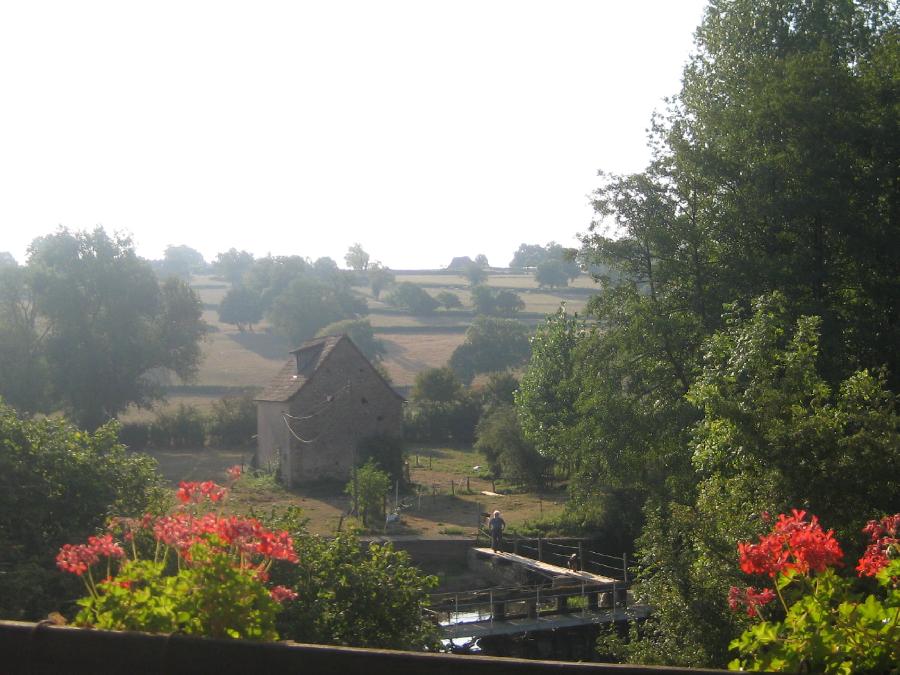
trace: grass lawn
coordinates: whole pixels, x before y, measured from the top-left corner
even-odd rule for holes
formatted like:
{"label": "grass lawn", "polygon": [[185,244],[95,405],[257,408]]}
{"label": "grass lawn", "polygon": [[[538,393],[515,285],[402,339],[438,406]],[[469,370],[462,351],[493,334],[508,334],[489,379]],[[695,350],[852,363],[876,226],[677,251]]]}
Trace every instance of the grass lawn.
{"label": "grass lawn", "polygon": [[[566,495],[562,492],[533,493],[513,491],[498,481],[496,485],[497,496],[484,495],[495,487],[487,477],[483,455],[471,447],[455,447],[411,445],[408,452],[413,489],[400,497],[405,507],[401,512],[402,524],[395,534],[437,537],[474,536],[482,513],[500,509],[509,527],[561,513]],[[342,484],[333,482],[309,484],[286,490],[267,475],[256,478],[246,476],[237,482],[229,497],[228,508],[236,512],[259,513],[292,505],[302,507],[312,533],[332,534],[341,522],[348,523],[352,520],[345,518],[351,504]],[[194,451],[153,451],[148,453],[158,461],[162,474],[174,489],[181,480],[226,482],[225,468],[250,461],[251,452],[247,450],[217,450],[203,449]]]}

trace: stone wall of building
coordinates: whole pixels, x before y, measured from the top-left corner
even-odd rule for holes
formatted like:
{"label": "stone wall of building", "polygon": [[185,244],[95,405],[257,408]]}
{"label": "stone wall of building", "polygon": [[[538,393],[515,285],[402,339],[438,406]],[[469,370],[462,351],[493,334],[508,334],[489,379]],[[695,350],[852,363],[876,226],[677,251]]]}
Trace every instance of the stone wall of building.
{"label": "stone wall of building", "polygon": [[364,438],[380,434],[402,436],[402,401],[390,388],[369,363],[348,340],[341,340],[290,403],[291,429],[295,432],[291,439],[290,483],[326,479],[349,481],[356,456],[357,445]]}
{"label": "stone wall of building", "polygon": [[256,461],[257,466],[262,469],[275,468],[279,466],[279,458],[282,453],[286,453],[290,447],[291,435],[284,421],[283,414],[289,411],[289,406],[287,402],[273,402],[257,401],[257,425],[258,431]]}

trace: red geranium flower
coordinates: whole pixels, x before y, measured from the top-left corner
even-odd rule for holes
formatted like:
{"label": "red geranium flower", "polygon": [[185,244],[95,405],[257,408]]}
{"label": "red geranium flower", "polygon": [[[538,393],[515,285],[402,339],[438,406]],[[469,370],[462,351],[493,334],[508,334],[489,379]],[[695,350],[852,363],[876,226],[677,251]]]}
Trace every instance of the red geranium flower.
{"label": "red geranium flower", "polygon": [[773,578],[782,572],[793,569],[803,574],[813,571],[820,572],[833,565],[840,565],[843,554],[839,544],[833,535],[833,530],[824,531],[819,524],[816,515],[807,520],[805,511],[793,509],[791,515],[780,514],[771,534],[760,537],[758,545],[745,542],[738,543],[741,570],[749,574],[765,574]]}

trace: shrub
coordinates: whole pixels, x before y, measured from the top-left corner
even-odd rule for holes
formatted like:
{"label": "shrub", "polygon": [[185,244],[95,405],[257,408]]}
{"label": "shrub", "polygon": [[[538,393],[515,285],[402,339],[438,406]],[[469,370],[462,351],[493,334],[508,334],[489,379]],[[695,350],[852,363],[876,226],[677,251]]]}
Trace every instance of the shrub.
{"label": "shrub", "polygon": [[149,441],[153,446],[161,448],[183,449],[188,448],[200,448],[204,446],[206,436],[204,415],[194,406],[180,403],[174,411],[160,411],[150,426],[149,435]]}
{"label": "shrub", "polygon": [[462,303],[458,295],[450,291],[441,291],[436,295],[436,299],[445,310],[461,308],[462,307]]}
{"label": "shrub", "polygon": [[[283,638],[302,642],[404,650],[437,650],[439,646],[436,626],[423,615],[429,601],[429,592],[437,583],[436,577],[423,575],[410,561],[406,552],[392,550],[391,544],[362,546],[354,534],[345,532],[326,538],[292,528],[295,550],[300,558],[297,565],[276,565],[272,571],[272,581],[290,588],[299,595],[296,600],[286,605],[278,620],[278,630]],[[284,526],[285,519],[278,516],[277,525]]]}
{"label": "shrub", "polygon": [[387,473],[381,470],[373,460],[369,459],[366,463],[355,469],[355,478],[348,483],[345,490],[353,499],[358,514],[364,526],[369,527],[384,520],[384,498],[390,489],[390,478]]}
{"label": "shrub", "polygon": [[539,488],[544,486],[546,473],[550,466],[550,461],[538,453],[532,444],[523,437],[514,406],[507,403],[494,408],[479,421],[476,430],[476,448],[484,453],[493,474],[510,482]]}
{"label": "shrub", "polygon": [[241,447],[250,447],[253,443],[253,438],[257,431],[257,415],[256,404],[250,394],[239,397],[227,397],[213,403],[210,414],[207,419],[208,442],[211,446],[236,448]]}
{"label": "shrub", "polygon": [[397,481],[404,482],[405,478],[404,472],[403,443],[401,439],[395,436],[384,434],[379,434],[362,439],[358,446],[358,464],[364,464],[371,459],[388,474],[392,483]]}
{"label": "shrub", "polygon": [[117,439],[118,423],[109,423],[91,434],[77,429],[62,420],[21,420],[13,409],[0,403],[0,550],[4,564],[0,573],[0,616],[7,619],[38,620],[59,606],[60,599],[74,596],[78,588],[52,568],[53,553],[70,537],[83,538],[96,531],[111,511],[135,517],[149,509],[161,509],[165,499],[161,479],[151,458],[126,452]]}
{"label": "shrub", "polygon": [[419,286],[410,282],[404,282],[397,285],[395,289],[385,298],[388,303],[400,308],[405,309],[413,314],[427,315],[433,313],[438,306],[438,302],[429,294]]}

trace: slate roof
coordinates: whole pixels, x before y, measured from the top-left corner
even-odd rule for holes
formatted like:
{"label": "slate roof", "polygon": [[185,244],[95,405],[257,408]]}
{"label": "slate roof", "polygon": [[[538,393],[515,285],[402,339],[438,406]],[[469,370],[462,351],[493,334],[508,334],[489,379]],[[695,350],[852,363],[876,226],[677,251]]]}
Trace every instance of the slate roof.
{"label": "slate roof", "polygon": [[[298,348],[291,351],[291,356],[265,388],[254,400],[260,401],[269,401],[282,402],[287,401],[299,392],[312,375],[325,360],[344,335],[338,335],[314,339],[302,343]],[[308,350],[318,350],[318,355],[298,374],[296,353]]]}
{"label": "slate roof", "polygon": [[[305,342],[290,352],[291,356],[265,388],[254,400],[258,401],[281,402],[287,401],[297,394],[316,371],[327,359],[338,343],[342,340],[346,340],[359,354],[361,359],[369,361],[346,334],[342,334],[313,339]],[[375,369],[375,373],[393,395],[400,399],[405,400],[403,396],[397,391]],[[301,372],[297,372],[298,352],[311,352]],[[306,360],[301,358],[301,363]]]}

